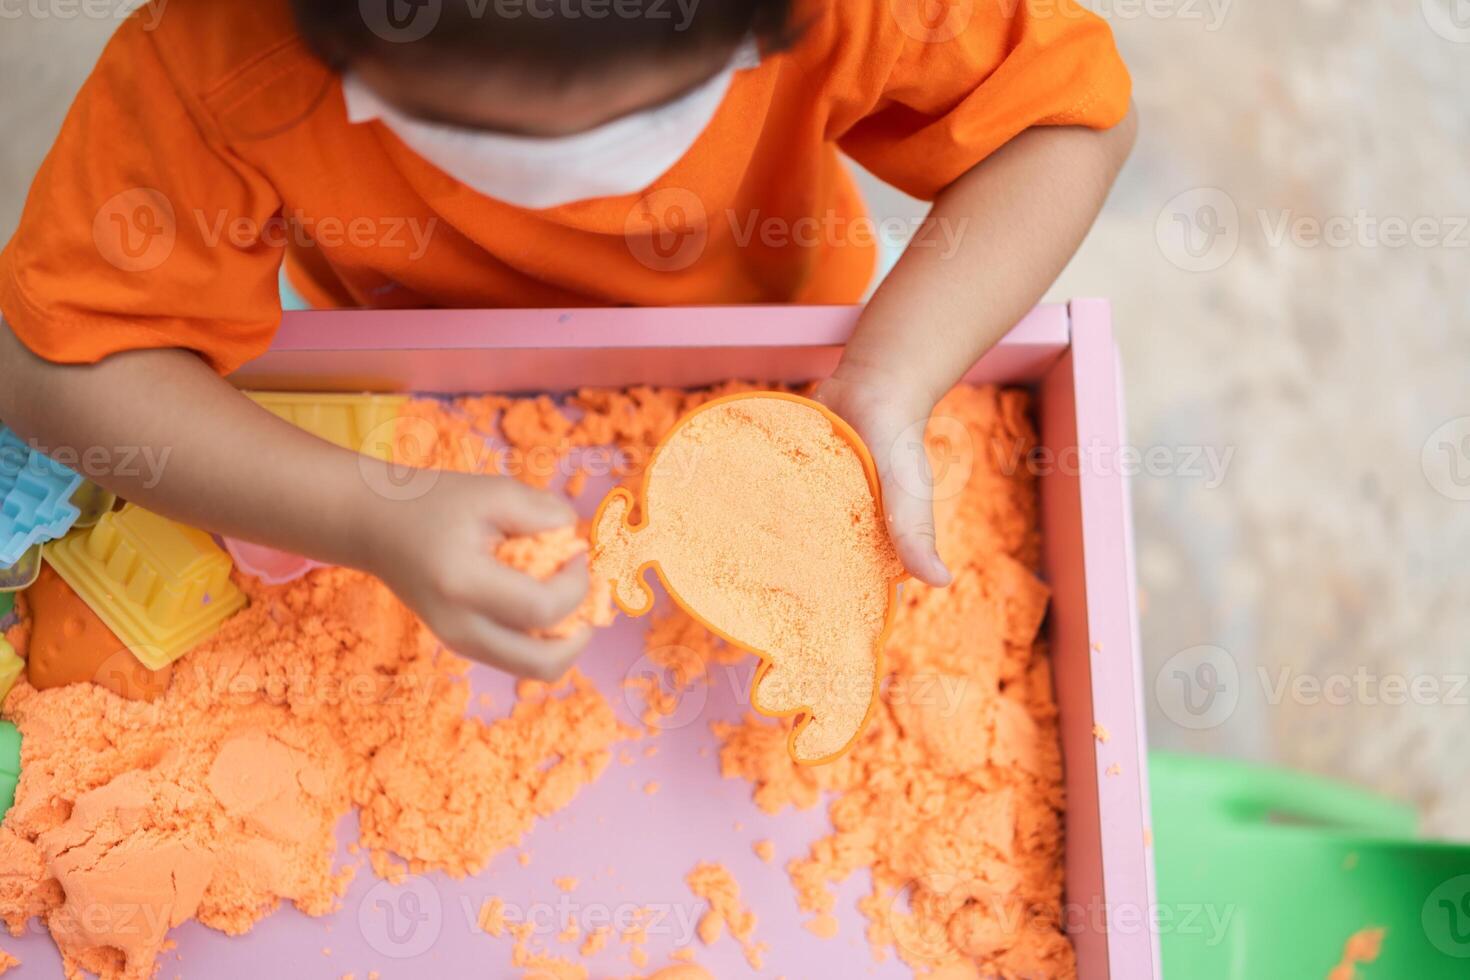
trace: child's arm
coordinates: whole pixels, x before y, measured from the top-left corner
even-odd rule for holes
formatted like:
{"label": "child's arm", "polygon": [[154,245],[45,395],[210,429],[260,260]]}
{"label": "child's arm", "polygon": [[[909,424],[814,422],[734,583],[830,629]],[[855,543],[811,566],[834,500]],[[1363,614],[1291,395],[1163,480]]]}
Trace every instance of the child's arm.
{"label": "child's arm", "polygon": [[[535,640],[524,631],[554,625],[577,607],[589,584],[585,565],[578,561],[544,584],[500,564],[493,557],[493,544],[501,535],[532,533],[574,523],[576,515],[564,501],[509,478],[442,473],[412,483],[424,492],[386,494],[375,488],[402,488],[403,481],[390,478],[387,464],[332,446],[280,420],[235,391],[194,354],[178,349],[120,353],[93,365],[57,365],[33,355],[0,318],[0,419],[42,448],[66,447],[115,462],[108,472],[85,475],[123,496],[183,522],[379,575],[453,650],[518,674],[549,678],[559,676],[586,642],[586,634],[566,640]],[[137,452],[151,453],[153,468],[136,465]]]}
{"label": "child's arm", "polygon": [[950,185],[937,199],[929,218],[959,240],[952,256],[937,247],[910,247],[873,297],[833,376],[819,388],[818,397],[850,421],[872,449],[880,471],[891,530],[901,558],[911,573],[932,585],[946,585],[951,578],[936,551],[929,465],[914,430],[971,365],[1038,302],[1075,252],[1095,218],[1133,144],[1137,121],[1132,109],[1119,125],[1104,131],[1073,127],[1038,127],[1027,130]]}

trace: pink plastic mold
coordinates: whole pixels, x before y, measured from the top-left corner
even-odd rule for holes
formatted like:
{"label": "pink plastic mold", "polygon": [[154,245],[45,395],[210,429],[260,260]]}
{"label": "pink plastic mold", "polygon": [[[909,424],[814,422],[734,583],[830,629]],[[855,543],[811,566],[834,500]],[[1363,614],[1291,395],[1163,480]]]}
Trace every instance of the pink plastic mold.
{"label": "pink plastic mold", "polygon": [[221,537],[221,542],[237,568],[269,585],[280,585],[295,580],[324,565],[310,559],[268,547],[228,537]]}

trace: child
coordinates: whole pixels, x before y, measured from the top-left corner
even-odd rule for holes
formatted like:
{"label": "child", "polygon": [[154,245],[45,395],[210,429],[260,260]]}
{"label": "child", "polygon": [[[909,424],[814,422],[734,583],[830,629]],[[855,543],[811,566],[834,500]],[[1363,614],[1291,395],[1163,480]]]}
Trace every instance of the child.
{"label": "child", "polygon": [[388,501],[371,490],[356,458],[281,422],[236,392],[221,377],[267,348],[281,316],[278,269],[312,305],[408,308],[857,302],[873,272],[876,248],[839,149],[901,190],[935,202],[929,222],[873,297],[835,373],[817,395],[862,433],[879,463],[893,538],[909,571],[936,586],[950,577],[935,550],[927,465],[913,430],[966,369],[1036,302],[1081,242],[1133,142],[1129,83],[1106,26],[1068,0],[176,0],[148,5],[121,26],[83,88],[34,184],[19,228],[0,258],[0,418],[41,447],[141,447],[169,455],[160,480],[118,468],[97,481],[144,505],[194,525],[377,574],[454,650],[521,675],[558,677],[587,640],[532,638],[575,608],[588,586],[584,564],[540,584],[493,561],[493,540],[571,523],[567,503],[509,478],[447,474],[416,500]]}

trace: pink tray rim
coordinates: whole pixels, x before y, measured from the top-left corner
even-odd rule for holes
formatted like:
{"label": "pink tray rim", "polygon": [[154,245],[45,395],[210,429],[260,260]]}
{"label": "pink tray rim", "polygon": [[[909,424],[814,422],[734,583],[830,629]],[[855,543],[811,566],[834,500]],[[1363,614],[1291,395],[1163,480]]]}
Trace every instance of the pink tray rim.
{"label": "pink tray rim", "polygon": [[[1156,930],[1113,927],[1115,915],[1151,916],[1155,909],[1151,850],[1142,842],[1149,821],[1146,755],[1131,520],[1126,479],[1117,473],[1085,472],[1073,475],[1077,523],[1065,548],[1080,583],[1087,622],[1072,624],[1088,646],[1113,652],[1105,658],[1077,657],[1090,665],[1074,714],[1063,713],[1064,745],[1088,745],[1087,758],[1074,748],[1065,758],[1069,798],[1076,813],[1095,814],[1096,826],[1068,826],[1068,886],[1095,881],[1102,894],[1067,894],[1067,906],[1087,918],[1078,936],[1079,974],[1085,980],[1142,980],[1161,976]],[[685,351],[690,358],[714,350],[782,349],[784,374],[819,378],[858,321],[860,306],[739,306],[538,310],[342,310],[287,313],[271,350],[232,378],[239,385],[302,391],[301,384],[320,380],[331,355],[393,353],[396,364],[421,364],[417,382],[449,363],[441,352],[468,350],[546,353],[583,365],[594,351]],[[1058,429],[1081,444],[1120,447],[1125,439],[1121,388],[1108,304],[1101,299],[1039,306],[973,367],[966,379],[1065,389],[1073,416]],[[370,360],[356,362],[331,388],[361,384],[361,390],[402,390]],[[535,378],[523,375],[546,360],[510,361],[519,390],[535,390]],[[1114,734],[1107,745],[1094,745],[1092,729],[1104,722]],[[1092,928],[1099,902],[1105,926]],[[1058,676],[1059,689],[1073,682]]]}

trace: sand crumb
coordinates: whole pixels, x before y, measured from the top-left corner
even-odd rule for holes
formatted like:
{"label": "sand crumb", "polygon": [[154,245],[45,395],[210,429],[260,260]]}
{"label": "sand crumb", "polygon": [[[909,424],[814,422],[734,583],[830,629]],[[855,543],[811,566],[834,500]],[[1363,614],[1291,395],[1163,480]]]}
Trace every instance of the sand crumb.
{"label": "sand crumb", "polygon": [[565,893],[570,893],[576,890],[579,883],[577,877],[557,877],[553,882],[556,888]]}
{"label": "sand crumb", "polygon": [[589,476],[587,469],[579,468],[568,477],[564,489],[568,497],[580,498],[586,488]]}
{"label": "sand crumb", "polygon": [[691,963],[679,963],[661,969],[640,980],[715,980],[714,976],[703,968]]}
{"label": "sand crumb", "polygon": [[498,897],[491,897],[482,903],[477,918],[477,923],[480,929],[488,935],[497,938],[505,934],[507,928],[504,901]]}
{"label": "sand crumb", "polygon": [[1111,777],[1115,777],[1122,774],[1122,769],[1121,765],[1117,763],[1110,764],[1105,771],[1105,775]]}
{"label": "sand crumb", "polygon": [[709,905],[697,924],[697,934],[702,943],[712,946],[727,931],[741,945],[753,967],[759,969],[755,962],[762,947],[753,940],[756,918],[755,914],[741,904],[739,886],[730,871],[722,865],[713,863],[701,863],[688,873],[685,880],[692,893]]}
{"label": "sand crumb", "polygon": [[831,939],[839,933],[839,921],[835,916],[829,913],[823,913],[803,923],[804,927],[814,935],[824,939]]}
{"label": "sand crumb", "polygon": [[588,980],[588,971],[584,966],[569,959],[540,951],[533,950],[530,945],[535,929],[534,923],[526,922],[509,926],[509,931],[514,939],[511,960],[513,967],[526,971],[523,980]]}
{"label": "sand crumb", "polygon": [[1092,733],[1097,741],[1102,744],[1108,743],[1111,738],[1111,733],[1106,727],[1099,723],[1094,725],[1092,729]]}
{"label": "sand crumb", "polygon": [[1353,980],[1358,974],[1356,968],[1357,964],[1369,964],[1375,962],[1380,956],[1386,933],[1384,928],[1370,927],[1361,930],[1351,936],[1345,943],[1340,962],[1327,974],[1327,980]]}
{"label": "sand crumb", "polygon": [[604,925],[596,927],[588,933],[579,950],[580,955],[586,959],[605,949],[611,937],[611,930],[609,926]]}
{"label": "sand crumb", "polygon": [[752,850],[763,862],[770,863],[774,860],[775,854],[775,847],[772,841],[768,840],[758,840],[752,844]]}

